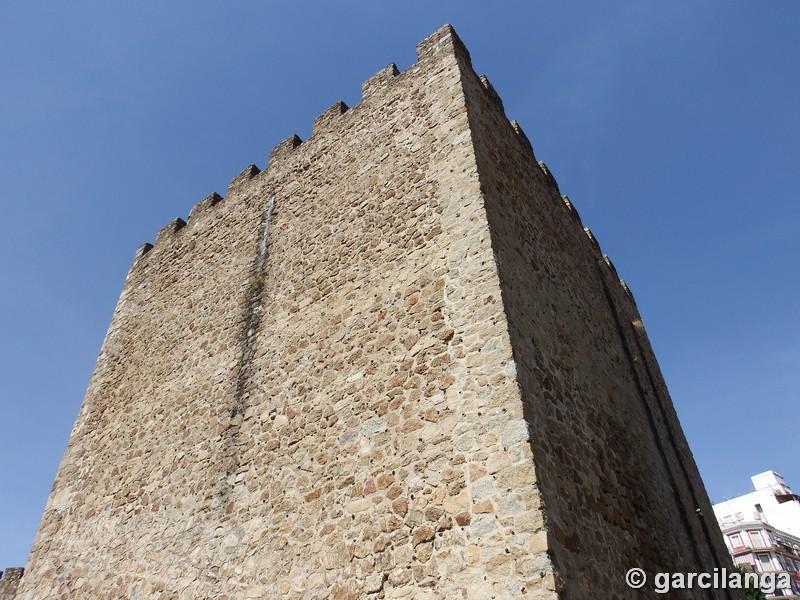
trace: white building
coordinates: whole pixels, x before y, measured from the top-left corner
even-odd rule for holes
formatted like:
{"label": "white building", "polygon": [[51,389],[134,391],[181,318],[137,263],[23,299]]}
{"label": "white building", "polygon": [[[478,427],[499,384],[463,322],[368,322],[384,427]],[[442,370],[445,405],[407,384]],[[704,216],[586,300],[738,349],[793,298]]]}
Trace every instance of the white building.
{"label": "white building", "polygon": [[756,491],[713,505],[713,509],[723,534],[726,544],[735,564],[744,566],[758,572],[789,572],[792,580],[792,593],[776,593],[768,597],[781,597],[800,598],[800,496],[793,494],[781,475],[771,470],[751,478]]}
{"label": "white building", "polygon": [[781,475],[773,471],[768,471],[751,477],[755,491],[714,505],[713,509],[721,526],[745,520],[750,521],[765,521],[775,528],[800,538],[800,496],[793,494]]}

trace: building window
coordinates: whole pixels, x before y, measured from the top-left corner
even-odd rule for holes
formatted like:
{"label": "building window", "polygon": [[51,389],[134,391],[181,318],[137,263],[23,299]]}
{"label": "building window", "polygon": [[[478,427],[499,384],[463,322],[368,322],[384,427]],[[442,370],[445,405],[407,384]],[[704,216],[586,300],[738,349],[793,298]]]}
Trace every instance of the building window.
{"label": "building window", "polygon": [[757,556],[759,563],[761,571],[774,571],[772,564],[769,554],[758,554]]}
{"label": "building window", "polygon": [[747,532],[750,538],[751,542],[751,546],[754,548],[764,548],[765,544],[760,531],[756,530],[752,530]]}
{"label": "building window", "polygon": [[737,549],[743,547],[744,545],[742,541],[741,535],[738,533],[733,533],[728,536],[730,544],[733,549]]}

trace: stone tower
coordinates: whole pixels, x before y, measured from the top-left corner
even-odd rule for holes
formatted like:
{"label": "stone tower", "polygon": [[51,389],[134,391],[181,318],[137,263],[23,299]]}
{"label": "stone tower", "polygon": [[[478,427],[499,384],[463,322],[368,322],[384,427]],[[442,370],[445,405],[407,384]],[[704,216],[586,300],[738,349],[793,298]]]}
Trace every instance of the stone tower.
{"label": "stone tower", "polygon": [[[27,600],[65,598],[431,598],[640,598],[624,584],[627,569],[641,566],[647,573],[711,571],[728,560],[707,498],[632,298],[517,124],[506,119],[501,101],[486,78],[473,73],[468,52],[448,25],[418,45],[418,61],[400,74],[392,64],[365,82],[361,101],[350,110],[340,101],[316,118],[310,139],[291,137],[274,148],[263,172],[251,165],[232,180],[225,199],[214,193],[193,207],[187,221],[174,220],[136,253],[59,470],[17,597]],[[729,598],[727,592],[694,592],[685,597]]]}

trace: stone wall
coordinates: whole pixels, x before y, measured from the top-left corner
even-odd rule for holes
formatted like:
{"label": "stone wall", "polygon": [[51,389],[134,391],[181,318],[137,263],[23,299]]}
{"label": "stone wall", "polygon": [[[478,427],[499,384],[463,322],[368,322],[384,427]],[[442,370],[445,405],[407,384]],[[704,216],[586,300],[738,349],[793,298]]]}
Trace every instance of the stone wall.
{"label": "stone wall", "polygon": [[[266,170],[250,166],[234,178],[224,199],[214,193],[194,207],[187,222],[175,220],[136,253],[42,520],[19,598],[531,598],[586,597],[587,581],[604,571],[593,587],[625,596],[620,584],[632,548],[645,550],[646,567],[699,564],[712,552],[680,546],[691,538],[703,544],[699,526],[685,523],[686,492],[707,504],[690,457],[682,439],[645,339],[638,337],[658,397],[651,398],[629,356],[634,333],[620,333],[626,321],[613,302],[630,302],[597,262],[599,255],[570,215],[521,134],[505,118],[495,93],[472,72],[468,53],[448,26],[419,44],[417,62],[400,74],[392,64],[364,83],[361,102],[350,110],[340,101],[318,117],[308,141],[292,136],[272,150]],[[649,540],[652,527],[679,531],[661,551]]]}
{"label": "stone wall", "polygon": [[4,572],[0,572],[0,600],[14,600],[18,587],[19,583],[24,571],[22,568],[7,568]]}
{"label": "stone wall", "polygon": [[[590,598],[601,588],[605,597],[635,595],[625,584],[624,574],[633,566],[645,569],[651,582],[657,572],[712,572],[715,567],[730,567],[706,494],[649,345],[632,295],[579,217],[568,198],[562,197],[551,173],[543,163],[537,163],[530,143],[518,125],[505,119],[502,104],[487,79],[467,74],[464,80],[477,159],[523,399],[525,417],[531,428],[531,445],[547,523],[547,545],[558,575],[563,578],[565,598]],[[726,592],[708,592],[708,597],[728,597]],[[697,589],[688,597],[700,597]]]}

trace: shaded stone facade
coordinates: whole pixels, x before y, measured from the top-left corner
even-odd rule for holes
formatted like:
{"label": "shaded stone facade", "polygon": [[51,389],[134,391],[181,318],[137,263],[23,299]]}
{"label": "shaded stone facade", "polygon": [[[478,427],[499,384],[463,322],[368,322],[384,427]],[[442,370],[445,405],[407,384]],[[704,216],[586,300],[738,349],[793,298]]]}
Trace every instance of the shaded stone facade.
{"label": "shaded stone facade", "polygon": [[0,573],[0,600],[14,600],[24,569],[20,568],[7,568],[6,570]]}
{"label": "shaded stone facade", "polygon": [[137,251],[54,485],[18,598],[595,598],[640,597],[625,586],[624,573],[635,565],[650,571],[709,571],[728,562],[706,495],[632,300],[517,125],[508,121],[489,82],[473,73],[468,53],[448,25],[419,44],[417,62],[400,74],[392,64],[364,83],[362,101],[350,110],[340,101],[318,117],[308,141],[293,136],[273,149],[266,170],[250,166],[234,178],[225,197],[211,195]]}

